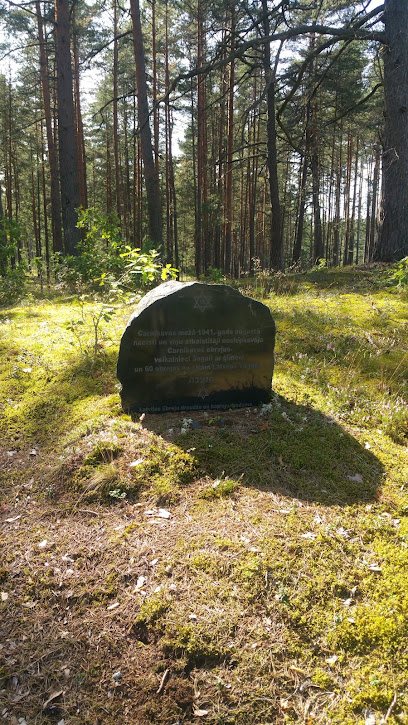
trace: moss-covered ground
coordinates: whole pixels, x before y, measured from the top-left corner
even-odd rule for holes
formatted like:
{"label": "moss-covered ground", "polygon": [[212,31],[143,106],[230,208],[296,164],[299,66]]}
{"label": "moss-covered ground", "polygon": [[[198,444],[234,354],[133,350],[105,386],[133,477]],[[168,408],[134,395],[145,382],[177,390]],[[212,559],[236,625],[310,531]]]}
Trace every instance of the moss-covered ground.
{"label": "moss-covered ground", "polygon": [[[271,405],[240,410],[193,414],[148,415],[135,422],[122,413],[115,371],[118,343],[131,309],[119,304],[110,322],[100,321],[94,335],[101,304],[89,301],[80,306],[65,296],[31,297],[19,305],[0,310],[0,443],[2,559],[0,565],[0,719],[11,724],[109,725],[197,723],[232,725],[296,723],[346,725],[408,725],[408,296],[386,285],[386,272],[345,269],[272,279],[263,301],[270,306],[277,323],[276,365]],[[256,284],[246,292],[259,295],[265,289]]]}

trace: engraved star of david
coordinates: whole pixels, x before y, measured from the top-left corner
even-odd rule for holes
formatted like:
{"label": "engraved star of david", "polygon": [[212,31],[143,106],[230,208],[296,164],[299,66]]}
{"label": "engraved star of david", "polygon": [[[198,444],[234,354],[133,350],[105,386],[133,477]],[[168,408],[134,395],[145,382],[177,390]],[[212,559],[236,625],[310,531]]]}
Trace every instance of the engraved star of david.
{"label": "engraved star of david", "polygon": [[202,387],[199,391],[197,395],[198,398],[204,399],[209,396],[209,394],[206,387]]}
{"label": "engraved star of david", "polygon": [[195,297],[195,301],[194,308],[198,309],[202,312],[206,311],[208,309],[212,306],[211,303],[210,297],[204,293],[200,293],[199,295]]}

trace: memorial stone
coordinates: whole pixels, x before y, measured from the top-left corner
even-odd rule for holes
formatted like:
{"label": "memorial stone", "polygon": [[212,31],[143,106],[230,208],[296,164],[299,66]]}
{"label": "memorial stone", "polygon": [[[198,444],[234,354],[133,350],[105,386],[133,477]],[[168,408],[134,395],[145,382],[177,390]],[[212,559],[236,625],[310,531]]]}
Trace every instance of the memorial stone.
{"label": "memorial stone", "polygon": [[128,412],[166,412],[182,410],[220,409],[242,407],[267,402],[270,398],[274,359],[275,324],[269,309],[261,303],[243,295],[228,285],[211,285],[195,282],[170,281],[162,284],[144,296],[139,303],[129,321],[121,341],[117,367],[117,375],[122,385],[121,396],[123,409]]}

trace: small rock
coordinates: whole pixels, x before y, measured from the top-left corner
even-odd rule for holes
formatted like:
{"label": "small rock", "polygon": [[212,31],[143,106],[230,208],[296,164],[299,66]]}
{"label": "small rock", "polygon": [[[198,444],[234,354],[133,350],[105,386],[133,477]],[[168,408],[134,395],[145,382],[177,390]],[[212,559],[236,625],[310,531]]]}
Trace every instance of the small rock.
{"label": "small rock", "polygon": [[194,419],[191,419],[190,427],[193,429],[199,429],[203,428],[203,425],[198,421]]}
{"label": "small rock", "polygon": [[145,460],[144,457],[141,457],[137,459],[131,462],[130,461],[129,467],[133,468],[134,467],[140,466],[144,461]]}
{"label": "small rock", "polygon": [[358,473],[353,476],[347,476],[347,479],[353,482],[363,483],[363,477],[359,474]]}
{"label": "small rock", "polygon": [[137,591],[143,588],[144,585],[146,584],[147,580],[145,576],[141,575],[140,577],[139,575],[134,591]]}

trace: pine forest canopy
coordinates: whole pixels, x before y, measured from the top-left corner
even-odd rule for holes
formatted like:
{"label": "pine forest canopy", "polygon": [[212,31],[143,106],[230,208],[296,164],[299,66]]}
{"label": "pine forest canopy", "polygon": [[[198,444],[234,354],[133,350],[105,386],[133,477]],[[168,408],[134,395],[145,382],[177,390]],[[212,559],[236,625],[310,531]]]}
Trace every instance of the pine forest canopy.
{"label": "pine forest canopy", "polygon": [[[171,0],[130,0],[129,5],[97,0],[54,0],[0,0],[2,74],[0,78],[0,271],[2,275],[27,258],[41,260],[49,266],[54,254],[77,255],[81,247],[81,232],[77,225],[77,209],[91,207],[111,219],[116,218],[123,241],[133,247],[161,249],[164,261],[187,273],[237,276],[263,270],[379,261],[392,262],[408,256],[408,0],[386,0],[382,6],[371,3],[244,0],[237,2],[198,0],[192,4]],[[91,93],[83,91],[84,74],[98,77]],[[185,129],[183,141],[177,127]]]}

